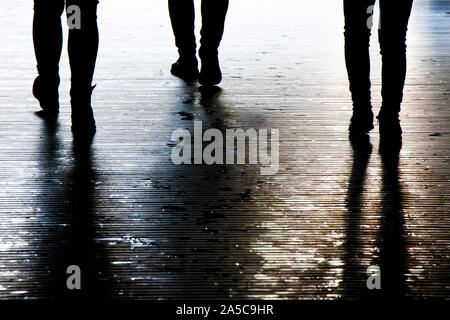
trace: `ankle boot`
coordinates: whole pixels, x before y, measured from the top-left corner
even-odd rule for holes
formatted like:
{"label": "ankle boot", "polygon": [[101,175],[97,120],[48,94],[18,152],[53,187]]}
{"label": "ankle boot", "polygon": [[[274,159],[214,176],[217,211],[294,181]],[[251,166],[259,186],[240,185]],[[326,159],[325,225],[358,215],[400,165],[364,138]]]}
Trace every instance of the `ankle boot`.
{"label": "ankle boot", "polygon": [[370,132],[374,128],[373,123],[373,114],[371,105],[363,107],[359,106],[354,106],[353,110],[353,114],[350,121],[349,130],[349,134],[351,135],[366,134]]}
{"label": "ankle boot", "polygon": [[217,50],[210,52],[205,52],[200,48],[200,56],[202,64],[201,69],[199,76],[199,83],[204,86],[214,86],[218,84],[222,81],[222,73],[220,68],[218,55]]}
{"label": "ankle boot", "polygon": [[58,91],[60,80],[58,75],[51,77],[47,77],[39,75],[34,81],[32,91],[34,96],[39,102],[41,109],[40,114],[44,117],[50,119],[56,119],[58,115],[59,111],[59,95]]}
{"label": "ankle boot", "polygon": [[92,92],[95,86],[89,86],[82,88],[78,87],[72,87],[71,91],[72,125],[72,132],[75,140],[91,141],[96,132],[96,128],[95,121],[91,104],[91,100]]}
{"label": "ankle boot", "polygon": [[196,56],[186,56],[180,55],[179,59],[173,64],[172,64],[170,72],[175,76],[179,77],[187,82],[194,82],[197,80],[199,72],[198,69],[198,62]]}
{"label": "ankle boot", "polygon": [[402,136],[402,129],[400,124],[398,108],[397,109],[393,108],[389,108],[385,106],[382,106],[379,113],[377,117],[379,124],[379,132],[381,138],[397,138]]}

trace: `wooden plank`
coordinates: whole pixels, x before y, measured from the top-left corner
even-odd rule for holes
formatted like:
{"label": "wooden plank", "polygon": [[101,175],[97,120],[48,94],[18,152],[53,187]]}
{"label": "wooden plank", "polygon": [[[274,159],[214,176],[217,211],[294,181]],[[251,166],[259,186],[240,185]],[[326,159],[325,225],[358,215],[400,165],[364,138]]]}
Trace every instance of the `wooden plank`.
{"label": "wooden plank", "polygon": [[[31,3],[23,0],[7,0],[0,14],[0,107],[2,114],[0,126],[0,299],[46,298],[76,295],[149,299],[195,298],[328,299],[400,294],[415,297],[448,297],[450,292],[449,145],[450,132],[449,95],[449,54],[448,1],[415,0],[408,38],[409,70],[401,119],[404,132],[398,166],[380,156],[377,127],[371,134],[372,151],[370,156],[352,148],[346,133],[351,110],[343,54],[343,22],[341,2],[333,0],[309,2],[280,0],[275,8],[270,0],[232,1],[221,51],[224,79],[221,92],[205,100],[196,86],[187,86],[169,74],[169,65],[177,58],[165,4],[136,0],[132,9],[119,0],[103,1],[99,7],[101,42],[93,104],[98,127],[90,159],[73,156],[68,99],[68,70],[66,53],[62,57],[61,114],[55,134],[33,112],[39,109],[30,91],[35,72],[31,38]],[[274,176],[262,176],[258,165],[174,166],[170,157],[173,146],[169,136],[178,128],[193,128],[193,121],[203,121],[203,128],[271,128],[280,130],[280,171]],[[380,264],[390,281],[380,294],[366,289],[367,266]],[[83,290],[74,294],[65,288],[65,268],[72,263],[83,267]],[[377,112],[380,102],[380,64],[375,34],[372,46],[374,107]]]}

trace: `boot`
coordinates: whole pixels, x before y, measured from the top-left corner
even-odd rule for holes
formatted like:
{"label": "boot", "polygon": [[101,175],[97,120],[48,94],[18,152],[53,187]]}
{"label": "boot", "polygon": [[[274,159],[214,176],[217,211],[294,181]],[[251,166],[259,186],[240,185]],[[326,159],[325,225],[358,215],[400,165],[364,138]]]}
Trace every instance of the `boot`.
{"label": "boot", "polygon": [[38,114],[47,119],[54,120],[56,119],[59,113],[59,95],[58,91],[60,80],[58,75],[55,77],[43,77],[40,75],[34,80],[32,92],[34,96],[39,102],[41,109],[42,109]]}
{"label": "boot", "polygon": [[197,79],[199,74],[198,67],[198,62],[196,56],[180,56],[178,60],[172,65],[170,70],[171,74],[180,78],[188,82],[195,82]]}
{"label": "boot", "polygon": [[201,43],[199,54],[202,64],[199,79],[200,84],[207,86],[213,86],[219,84],[222,79],[222,74],[219,63],[218,51],[224,31],[224,27],[226,15],[228,8],[229,0],[203,0],[201,5],[202,15]]}
{"label": "boot", "polygon": [[92,92],[95,86],[90,86],[83,88],[72,87],[71,91],[72,125],[72,131],[75,142],[79,142],[86,143],[90,144],[96,132],[96,128],[95,121],[91,104],[91,98]]}
{"label": "boot", "polygon": [[172,64],[170,72],[174,75],[188,82],[193,82],[197,80],[198,74],[198,62],[196,56],[196,42],[194,30],[195,13],[193,0],[169,0],[169,11],[173,33],[175,37],[175,42],[177,49],[178,47],[179,58],[176,62]]}
{"label": "boot", "polygon": [[198,79],[200,84],[204,86],[214,86],[218,84],[222,81],[222,74],[219,63],[218,55],[213,53],[214,54],[205,54],[204,52],[201,56],[202,64],[200,73]]}
{"label": "boot", "polygon": [[398,108],[397,109],[393,108],[389,108],[382,106],[379,113],[377,117],[379,124],[379,131],[381,139],[396,139],[401,138],[402,134],[402,129],[400,124]]}
{"label": "boot", "polygon": [[353,107],[353,114],[350,120],[349,131],[349,135],[357,135],[366,134],[370,132],[374,128],[373,123],[373,114],[371,104],[367,107]]}

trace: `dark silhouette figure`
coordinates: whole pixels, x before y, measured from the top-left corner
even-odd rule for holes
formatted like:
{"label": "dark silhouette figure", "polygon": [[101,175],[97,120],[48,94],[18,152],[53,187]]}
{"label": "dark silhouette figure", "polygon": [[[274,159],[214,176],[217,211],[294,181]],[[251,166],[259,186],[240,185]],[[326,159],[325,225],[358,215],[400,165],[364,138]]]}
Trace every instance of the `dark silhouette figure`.
{"label": "dark silhouette figure", "polygon": [[174,75],[183,79],[188,82],[192,82],[198,79],[201,84],[207,86],[217,85],[222,79],[218,56],[218,49],[223,35],[225,20],[229,2],[228,0],[202,0],[201,6],[202,20],[201,38],[200,43],[199,56],[201,60],[201,70],[199,74],[198,69],[198,62],[196,56],[196,41],[194,31],[194,27],[195,13],[193,0],[169,0],[169,11],[176,44],[179,54],[179,59],[172,65],[171,72]]}
{"label": "dark silhouette figure", "polygon": [[42,109],[39,114],[48,119],[56,119],[59,112],[59,100],[58,89],[60,81],[59,74],[59,64],[63,40],[61,18],[66,5],[69,26],[68,49],[71,72],[71,84],[72,130],[75,140],[88,138],[92,139],[96,129],[91,103],[91,97],[93,89],[92,83],[97,55],[99,38],[97,24],[97,0],[34,0],[33,39],[37,63],[38,77],[34,80],[33,93],[38,100]]}
{"label": "dark silhouette figure", "polygon": [[[379,40],[382,58],[382,105],[378,117],[381,136],[401,135],[402,131],[399,121],[400,106],[402,101],[406,72],[406,36],[408,23],[412,7],[413,0],[394,1],[390,0],[379,0],[380,10],[380,19]],[[353,103],[353,115],[351,119],[349,128],[350,134],[367,134],[373,127],[373,115],[371,103],[371,92],[369,46],[373,8],[376,0],[344,0],[345,28],[345,57]]]}

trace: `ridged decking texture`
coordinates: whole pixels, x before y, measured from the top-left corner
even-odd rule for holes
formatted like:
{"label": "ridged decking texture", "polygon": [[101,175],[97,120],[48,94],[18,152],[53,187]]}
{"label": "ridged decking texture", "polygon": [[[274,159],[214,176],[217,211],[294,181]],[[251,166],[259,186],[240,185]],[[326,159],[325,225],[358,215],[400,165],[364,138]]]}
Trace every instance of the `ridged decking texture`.
{"label": "ridged decking texture", "polygon": [[[312,298],[331,299],[379,296],[446,297],[450,295],[449,145],[450,141],[449,85],[450,59],[450,8],[447,1],[415,0],[408,36],[408,73],[401,119],[404,142],[398,157],[379,152],[378,127],[371,134],[371,148],[352,147],[346,135],[351,106],[343,54],[343,17],[341,1],[248,0],[231,2],[220,56],[224,75],[221,92],[210,95],[171,76],[168,70],[176,55],[165,1],[137,1],[131,7],[119,0],[102,1],[99,6],[101,41],[93,102],[98,130],[90,155],[74,155],[70,127],[67,55],[62,57],[61,113],[57,128],[50,128],[33,113],[39,108],[30,91],[35,72],[31,35],[32,4],[24,0],[1,2],[0,19],[0,299],[13,299],[82,296],[151,299],[197,298],[306,299]],[[280,167],[277,175],[260,175],[260,165],[173,165],[171,133],[178,128],[192,129],[194,120],[203,121],[203,128],[280,129]],[[375,33],[372,43],[374,112],[380,105],[380,60]],[[73,264],[81,266],[83,286],[79,293],[66,290],[66,267]],[[366,286],[367,268],[372,265],[382,267],[382,291],[369,291]]]}

